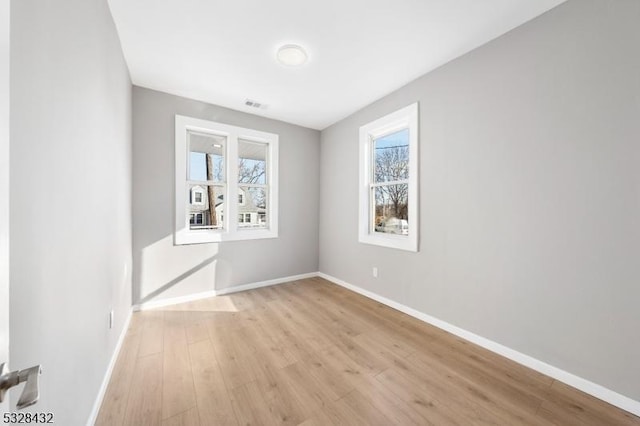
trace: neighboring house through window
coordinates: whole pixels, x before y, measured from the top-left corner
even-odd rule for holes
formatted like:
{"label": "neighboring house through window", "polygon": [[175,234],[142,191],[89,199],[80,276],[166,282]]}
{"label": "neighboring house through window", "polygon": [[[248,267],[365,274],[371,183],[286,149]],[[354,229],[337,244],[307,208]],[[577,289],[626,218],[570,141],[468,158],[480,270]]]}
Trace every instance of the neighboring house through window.
{"label": "neighboring house through window", "polygon": [[418,251],[418,104],[416,103],[360,127],[359,242],[412,251]]}
{"label": "neighboring house through window", "polygon": [[[278,135],[209,121],[176,115],[176,209],[175,244],[187,244],[278,237],[277,197],[278,193]],[[235,193],[237,197],[226,196]]]}
{"label": "neighboring house through window", "polygon": [[252,224],[252,217],[251,213],[240,213],[239,216],[239,223],[241,223],[244,227],[253,225]]}
{"label": "neighboring house through window", "polygon": [[190,224],[193,225],[202,225],[204,224],[203,217],[204,217],[202,213],[191,213],[190,216]]}

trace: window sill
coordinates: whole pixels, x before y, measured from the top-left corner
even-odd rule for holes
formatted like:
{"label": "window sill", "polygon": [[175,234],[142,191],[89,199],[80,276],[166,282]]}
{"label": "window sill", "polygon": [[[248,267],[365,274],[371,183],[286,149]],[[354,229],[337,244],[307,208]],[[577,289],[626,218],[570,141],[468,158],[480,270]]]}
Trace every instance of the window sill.
{"label": "window sill", "polygon": [[367,234],[365,235],[360,235],[359,240],[360,243],[407,251],[412,252],[418,252],[418,247],[416,238],[412,238],[408,236],[389,234],[374,235]]}
{"label": "window sill", "polygon": [[215,231],[192,231],[184,229],[174,233],[174,241],[175,245],[187,245],[196,244],[217,243],[229,241],[242,241],[264,239],[277,238],[278,234],[276,230],[266,229],[257,230],[253,229],[240,229],[235,232]]}

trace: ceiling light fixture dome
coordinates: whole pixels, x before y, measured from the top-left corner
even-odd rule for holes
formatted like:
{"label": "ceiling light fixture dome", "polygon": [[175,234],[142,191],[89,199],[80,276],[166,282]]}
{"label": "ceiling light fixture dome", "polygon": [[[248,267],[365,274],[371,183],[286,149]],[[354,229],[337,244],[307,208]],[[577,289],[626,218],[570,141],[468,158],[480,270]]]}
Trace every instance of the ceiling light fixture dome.
{"label": "ceiling light fixture dome", "polygon": [[290,67],[300,66],[307,62],[308,56],[305,50],[301,46],[294,44],[288,44],[282,46],[278,49],[276,57],[280,63],[286,66],[292,66]]}

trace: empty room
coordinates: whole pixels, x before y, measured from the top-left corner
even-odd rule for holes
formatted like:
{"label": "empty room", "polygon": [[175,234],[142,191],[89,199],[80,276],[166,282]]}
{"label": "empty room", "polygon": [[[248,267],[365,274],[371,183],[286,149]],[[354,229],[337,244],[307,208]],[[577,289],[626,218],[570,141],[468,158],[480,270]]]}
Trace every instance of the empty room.
{"label": "empty room", "polygon": [[355,425],[639,425],[640,420],[640,0],[346,0],[304,1],[282,0],[2,0],[0,21],[0,424],[52,424],[64,426]]}

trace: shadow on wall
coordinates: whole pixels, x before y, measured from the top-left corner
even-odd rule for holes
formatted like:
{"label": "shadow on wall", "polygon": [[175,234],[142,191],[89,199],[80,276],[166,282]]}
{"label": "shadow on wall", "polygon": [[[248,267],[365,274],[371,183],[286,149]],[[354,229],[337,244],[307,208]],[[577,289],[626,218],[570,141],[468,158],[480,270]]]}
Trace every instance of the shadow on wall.
{"label": "shadow on wall", "polygon": [[173,235],[171,234],[145,247],[138,252],[134,253],[134,272],[133,303],[138,304],[148,302],[152,300],[183,296],[189,294],[215,290],[217,266],[218,262],[216,258],[219,251],[219,244],[203,244],[175,246],[173,242]]}

